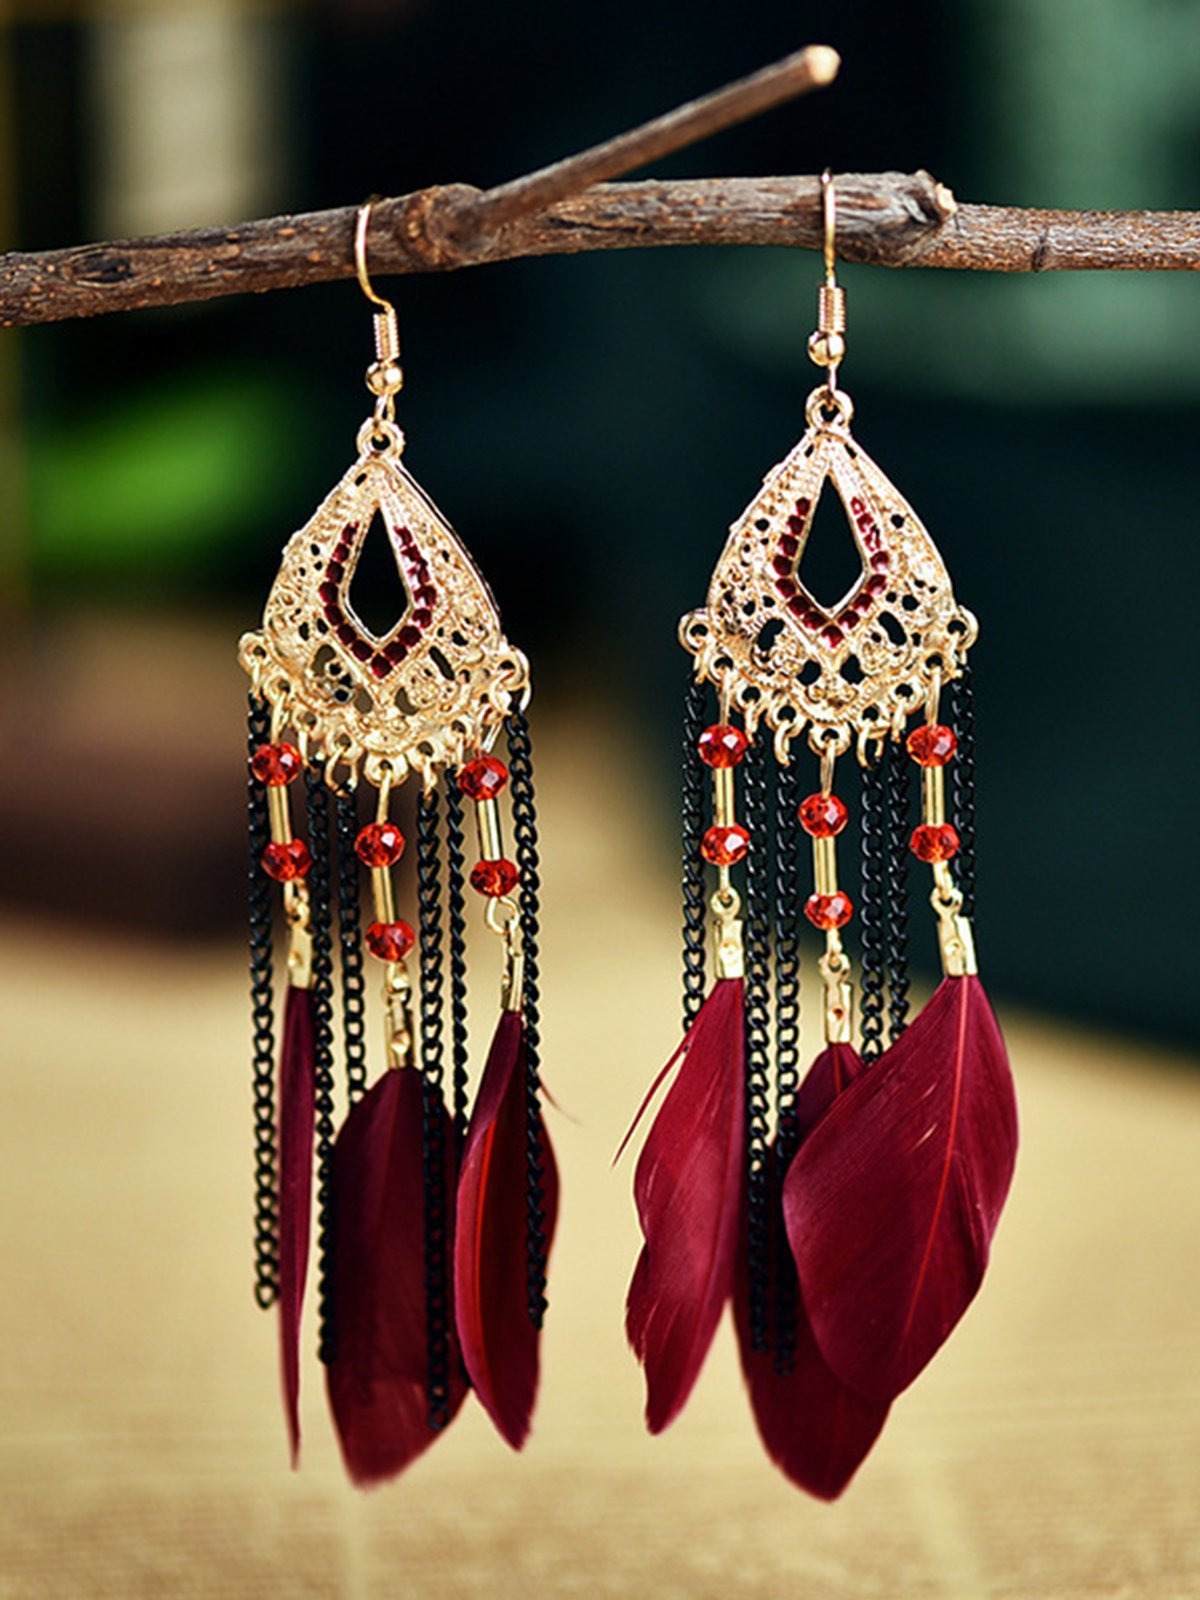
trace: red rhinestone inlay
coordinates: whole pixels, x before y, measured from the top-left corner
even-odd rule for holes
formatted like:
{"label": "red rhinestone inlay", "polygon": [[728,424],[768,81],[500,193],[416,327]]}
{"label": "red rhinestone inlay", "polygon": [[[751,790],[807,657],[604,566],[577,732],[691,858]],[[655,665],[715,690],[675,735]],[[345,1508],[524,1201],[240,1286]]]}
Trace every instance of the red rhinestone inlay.
{"label": "red rhinestone inlay", "polygon": [[326,566],[325,577],[318,589],[324,615],[339,643],[378,679],[386,678],[420,642],[432,623],[437,591],[431,583],[428,562],[417,551],[411,531],[406,527],[394,529],[393,539],[412,601],[411,607],[381,646],[366,638],[348,617],[343,604],[342,588],[346,577],[346,564],[358,525],[348,523]]}

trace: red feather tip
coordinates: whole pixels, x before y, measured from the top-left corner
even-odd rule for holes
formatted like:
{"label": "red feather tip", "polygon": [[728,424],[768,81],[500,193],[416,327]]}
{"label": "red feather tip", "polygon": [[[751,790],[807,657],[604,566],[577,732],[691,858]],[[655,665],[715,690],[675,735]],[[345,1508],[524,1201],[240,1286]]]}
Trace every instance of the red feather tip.
{"label": "red feather tip", "polygon": [[[326,1371],[328,1394],[347,1472],[357,1485],[368,1486],[397,1475],[440,1435],[429,1422],[429,1350],[426,1304],[426,1236],[422,1149],[423,1119],[428,1114],[440,1131],[445,1185],[443,1204],[447,1274],[453,1250],[454,1135],[452,1122],[437,1092],[427,1089],[416,1069],[390,1069],[351,1110],[334,1144],[332,1169],[333,1251],[332,1317],[335,1354]],[[466,1394],[457,1341],[452,1324],[446,1341],[447,1422],[455,1416]]]}
{"label": "red feather tip", "polygon": [[634,1194],[645,1242],[627,1294],[627,1337],[645,1369],[647,1387],[646,1424],[652,1433],[660,1432],[679,1414],[697,1378],[734,1285],[744,1162],[744,985],[741,979],[718,980],[668,1067],[679,1061],[678,1071],[649,1132],[635,1171]]}
{"label": "red feather tip", "polygon": [[[794,1484],[828,1501],[840,1495],[878,1437],[889,1408],[862,1399],[835,1377],[820,1353],[808,1321],[783,1227],[781,1172],[775,1145],[768,1147],[766,1165],[766,1341],[763,1349],[753,1349],[748,1267],[748,1210],[744,1205],[734,1312],[742,1368],[758,1432],[770,1458]],[[803,1140],[840,1093],[864,1069],[858,1055],[848,1044],[830,1045],[815,1061],[797,1094],[790,1128],[793,1145]]]}
{"label": "red feather tip", "polygon": [[[464,1148],[458,1187],[454,1270],[456,1318],[464,1363],[478,1397],[505,1441],[519,1450],[528,1436],[538,1383],[540,1333],[529,1315],[527,1281],[527,1115],[524,1028],[521,1014],[506,1012],[501,1016],[483,1073]],[[553,1152],[540,1115],[536,1127],[542,1163],[542,1206],[547,1252],[552,1242],[557,1215],[558,1181]]]}
{"label": "red feather tip", "polygon": [[289,1446],[293,1466],[298,1464],[300,1444],[299,1399],[300,1378],[299,1353],[300,1331],[309,1252],[315,1112],[315,1051],[312,995],[308,989],[290,986],[287,992],[280,1063],[279,1168],[279,1287],[281,1368]]}
{"label": "red feather tip", "polygon": [[801,1146],[784,1182],[784,1214],[807,1312],[821,1354],[841,1381],[869,1401],[885,1406],[917,1376],[951,1332],[979,1288],[1015,1162],[1018,1126],[1012,1080],[1000,1031],[977,977],[946,978],[922,1013],[875,1065],[847,1088]]}

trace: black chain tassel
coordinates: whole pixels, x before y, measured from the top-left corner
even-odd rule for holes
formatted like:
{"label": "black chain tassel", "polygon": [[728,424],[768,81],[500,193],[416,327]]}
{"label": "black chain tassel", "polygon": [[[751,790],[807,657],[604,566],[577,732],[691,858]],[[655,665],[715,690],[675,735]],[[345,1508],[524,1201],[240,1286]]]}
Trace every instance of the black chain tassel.
{"label": "black chain tassel", "polygon": [[320,764],[311,761],[306,770],[307,825],[311,865],[308,877],[313,960],[311,989],[314,1030],[317,1243],[319,1328],[319,1357],[326,1365],[336,1357],[336,1335],[332,1315],[332,1154],[334,1133],[333,1032],[331,893],[331,854],[329,793]]}
{"label": "black chain tassel", "polygon": [[884,748],[884,782],[886,813],[884,869],[886,887],[885,908],[885,958],[889,987],[889,1040],[894,1043],[907,1026],[909,1007],[909,955],[908,866],[910,851],[909,769],[911,764],[904,746],[888,741]]}
{"label": "black chain tassel", "polygon": [[[252,1026],[252,1067],[255,1195],[254,1220],[255,1301],[265,1310],[278,1299],[278,1227],[272,917],[271,882],[261,867],[261,857],[270,837],[266,788],[248,771],[248,866],[250,983]],[[270,707],[251,693],[248,699],[248,759],[269,736]]]}
{"label": "black chain tassel", "polygon": [[531,743],[525,710],[515,708],[506,719],[516,863],[520,871],[520,897],[524,959],[524,1018],[526,1118],[526,1273],[529,1317],[535,1327],[542,1328],[546,1310],[547,1251],[544,1180],[545,1168],[541,1129],[539,928],[540,924],[540,868]]}
{"label": "black chain tassel", "polygon": [[746,1149],[748,1219],[748,1279],[749,1313],[752,1349],[760,1351],[768,1346],[767,1304],[769,1291],[767,1138],[768,1134],[768,1033],[771,853],[768,817],[766,764],[771,754],[761,739],[750,748],[742,765],[744,816],[751,843],[746,859],[745,899]]}
{"label": "black chain tassel", "polygon": [[969,662],[964,662],[959,675],[950,686],[951,715],[957,742],[956,755],[950,764],[951,772],[954,822],[960,843],[953,865],[955,878],[963,896],[962,914],[973,921],[976,915],[977,882],[976,829],[976,729],[973,669]]}
{"label": "black chain tassel", "polygon": [[446,840],[450,999],[452,1089],[456,1150],[460,1159],[468,1124],[468,1014],[467,991],[465,875],[466,867],[462,797],[453,774],[448,774],[446,788]]}
{"label": "black chain tassel", "polygon": [[364,1095],[367,1086],[364,973],[362,941],[359,863],[355,848],[358,829],[356,793],[352,789],[338,792],[336,798],[336,828],[343,1037],[348,1102],[351,1107]]}
{"label": "black chain tassel", "polygon": [[887,747],[883,747],[872,764],[861,769],[861,859],[860,906],[862,975],[861,980],[861,1010],[862,1060],[869,1064],[878,1058],[883,1048],[886,909],[888,902],[885,855],[886,823],[885,768]]}
{"label": "black chain tassel", "polygon": [[[795,758],[787,767],[779,768],[776,781],[775,834],[775,1033],[776,1050],[775,1107],[776,1128],[774,1185],[768,1176],[768,1200],[773,1205],[781,1204],[776,1185],[781,1184],[796,1148],[794,1104],[799,1085],[800,1015],[800,906],[798,873],[800,776]],[[774,1278],[775,1370],[784,1377],[794,1369],[797,1279],[780,1211],[775,1212],[775,1252],[770,1267]]]}
{"label": "black chain tassel", "polygon": [[698,753],[698,740],[706,724],[707,692],[704,684],[693,680],[689,685],[685,699],[682,742],[682,864],[683,940],[683,1028],[687,1032],[703,1004],[705,989],[705,920],[704,865],[700,852],[704,823],[705,769]]}
{"label": "black chain tassel", "polygon": [[449,1306],[444,1119],[443,966],[443,939],[440,871],[438,855],[439,801],[436,788],[422,792],[417,809],[417,860],[420,956],[420,1053],[423,1088],[422,1164],[425,1230],[425,1275],[428,1360],[427,1386],[429,1427],[440,1431],[449,1421]]}

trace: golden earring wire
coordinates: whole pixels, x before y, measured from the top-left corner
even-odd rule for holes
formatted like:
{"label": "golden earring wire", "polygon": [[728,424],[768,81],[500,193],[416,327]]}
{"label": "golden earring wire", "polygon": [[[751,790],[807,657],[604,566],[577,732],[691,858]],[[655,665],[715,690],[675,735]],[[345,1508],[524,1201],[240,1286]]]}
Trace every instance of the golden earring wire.
{"label": "golden earring wire", "polygon": [[[367,253],[374,201],[358,208],[353,233],[354,274],[373,311],[375,356],[365,375],[375,406],[358,431],[358,458],[284,550],[259,629],[241,639],[240,661],[250,677],[252,974],[256,1148],[256,1298],[280,1306],[286,1422],[294,1459],[299,1447],[300,1324],[307,1269],[315,1156],[320,1343],[333,1419],[349,1475],[361,1485],[392,1477],[439,1437],[472,1390],[508,1443],[519,1448],[528,1433],[537,1388],[539,1340],[557,1201],[555,1161],[541,1117],[538,1009],[538,848],[528,721],[529,663],[507,640],[490,590],[448,522],[404,467],[394,403],[403,383],[396,309],[372,284]],[[471,1107],[467,1024],[466,887],[480,894],[503,951],[499,1025]],[[407,844],[391,808],[407,777],[416,779],[416,926],[400,917],[393,872]],[[276,1110],[271,881],[280,882],[291,935]],[[379,630],[359,566],[367,540],[385,540],[399,581],[392,619]],[[364,953],[380,971],[386,1070],[368,1087]],[[335,1138],[334,884],[341,977],[345,1120]],[[468,873],[463,811],[471,802],[479,855]],[[294,831],[288,786],[302,776],[304,827]],[[501,804],[506,790],[516,844],[512,859],[503,848]],[[361,869],[368,870],[373,918],[360,926]],[[493,750],[503,733],[508,763]]]}
{"label": "golden earring wire", "polygon": [[400,346],[397,315],[393,304],[376,292],[370,279],[367,257],[368,236],[371,212],[375,201],[370,199],[360,207],[356,215],[354,253],[356,277],[364,295],[377,309],[374,318],[376,360],[367,370],[367,387],[378,397],[375,412],[376,422],[394,422],[396,395],[403,386],[403,371],[400,359]]}
{"label": "golden earring wire", "polygon": [[828,168],[821,175],[821,185],[825,282],[818,289],[818,328],[808,338],[808,351],[811,361],[827,370],[827,387],[831,393],[836,392],[838,368],[845,354],[846,305],[845,290],[838,285],[836,277],[836,236],[837,214],[836,188]]}
{"label": "golden earring wire", "polygon": [[[702,608],[682,618],[679,637],[694,666],[685,715],[684,826],[684,1040],[669,1064],[678,1070],[645,1144],[633,1186],[646,1245],[629,1288],[626,1331],[646,1373],[648,1426],[656,1433],[685,1405],[726,1302],[732,1303],[751,1406],[768,1454],[796,1484],[825,1499],[840,1494],[869,1451],[897,1394],[919,1375],[976,1293],[1014,1166],[1016,1107],[1003,1041],[977,976],[972,931],[974,838],[972,718],[967,654],[977,635],[975,618],[957,603],[943,559],[915,512],[850,434],[854,405],[837,380],[846,349],[846,294],[837,281],[837,191],[828,170],[820,180],[824,276],[808,352],[825,376],[806,401],[807,431],[731,528]],[[911,856],[930,866],[944,983],[909,1026],[907,870]],[[825,485],[840,498],[861,568],[847,592],[830,604],[806,584],[803,561]],[[802,1082],[799,995],[802,916],[822,936],[823,1044]],[[841,886],[837,850],[849,827],[850,803],[835,791],[836,764],[847,755],[846,785],[858,788],[862,841],[861,908]],[[852,960],[842,938],[861,909],[861,1005],[856,1048]],[[921,821],[910,826],[911,768],[920,771]],[[945,766],[957,753],[954,821],[948,814]],[[801,886],[802,839],[811,844],[812,882]],[[706,921],[716,980],[705,997]],[[943,688],[950,690],[955,727],[939,721]]]}

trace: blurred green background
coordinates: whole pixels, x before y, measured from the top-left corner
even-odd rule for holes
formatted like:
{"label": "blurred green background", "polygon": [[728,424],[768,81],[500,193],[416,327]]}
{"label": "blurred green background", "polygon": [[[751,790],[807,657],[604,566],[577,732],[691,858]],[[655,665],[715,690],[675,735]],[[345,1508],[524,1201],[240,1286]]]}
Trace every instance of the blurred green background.
{"label": "blurred green background", "polygon": [[[1200,10],[1193,0],[980,0],[818,4],[489,5],[468,1],[138,5],[112,3],[0,7],[0,220],[6,246],[32,249],[335,205],[455,179],[486,185],[517,175],[817,40],[844,54],[835,86],[656,166],[657,176],[929,169],[966,201],[1090,208],[1191,207],[1200,184]],[[1194,783],[1190,590],[1200,567],[1193,536],[1200,388],[1200,317],[1191,275],[1071,274],[1021,277],[849,268],[849,388],[862,442],[921,513],[947,557],[960,599],[980,616],[981,945],[990,986],[1000,995],[1148,1033],[1193,1040],[1190,915],[1200,884],[1190,833]],[[364,406],[371,323],[356,288],[346,284],[6,334],[0,344],[0,483],[4,504],[4,857],[0,888],[13,905],[195,936],[233,930],[241,915],[238,703],[205,676],[257,616],[281,546],[349,463]],[[818,262],[806,253],[767,249],[685,249],[532,260],[394,284],[408,377],[400,408],[411,467],[461,531],[496,588],[511,636],[533,656],[540,703],[563,715],[603,694],[636,759],[657,767],[663,859],[673,850],[674,763],[685,662],[674,641],[677,616],[699,603],[727,526],[801,430]]]}

